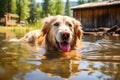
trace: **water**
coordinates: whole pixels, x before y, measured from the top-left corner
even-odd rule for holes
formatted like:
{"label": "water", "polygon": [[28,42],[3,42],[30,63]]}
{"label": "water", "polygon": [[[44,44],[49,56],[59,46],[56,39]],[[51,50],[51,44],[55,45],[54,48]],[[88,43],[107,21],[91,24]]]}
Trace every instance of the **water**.
{"label": "water", "polygon": [[[57,58],[53,58],[53,57],[45,59],[43,56],[41,58],[42,53],[44,53],[43,51],[39,52],[36,52],[36,48],[32,47],[27,46],[29,45],[22,44],[18,42],[9,42],[7,38],[11,38],[11,36],[9,36],[9,37],[2,33],[0,33],[0,80],[120,80],[120,37],[102,37],[88,36],[84,36],[83,41],[84,46],[83,48],[79,48],[77,51],[82,54],[82,58],[78,60],[72,59]],[[72,53],[76,52],[74,51],[74,49]]]}

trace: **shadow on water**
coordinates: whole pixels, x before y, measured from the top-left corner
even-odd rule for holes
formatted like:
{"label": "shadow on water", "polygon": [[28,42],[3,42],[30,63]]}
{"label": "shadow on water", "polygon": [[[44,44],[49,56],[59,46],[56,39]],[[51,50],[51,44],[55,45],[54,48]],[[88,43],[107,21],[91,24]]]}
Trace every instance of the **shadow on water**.
{"label": "shadow on water", "polygon": [[[85,36],[83,40],[83,43],[85,47],[82,48],[77,50],[77,55],[74,54],[76,54],[76,50],[72,50],[71,52],[65,53],[64,54],[56,52],[50,52],[46,54],[43,53],[45,53],[44,50],[40,49],[37,52],[35,47],[28,47],[28,45],[22,44],[18,42],[10,42],[6,41],[6,38],[14,38],[10,36],[8,37],[6,37],[6,33],[0,33],[0,80],[66,80],[64,79],[73,80],[120,80],[120,38],[118,37],[99,37],[89,36]],[[79,55],[78,54],[81,56],[82,53],[82,58],[80,57],[78,58],[80,59],[73,58]],[[72,56],[71,59],[70,58],[69,60],[70,56]]]}

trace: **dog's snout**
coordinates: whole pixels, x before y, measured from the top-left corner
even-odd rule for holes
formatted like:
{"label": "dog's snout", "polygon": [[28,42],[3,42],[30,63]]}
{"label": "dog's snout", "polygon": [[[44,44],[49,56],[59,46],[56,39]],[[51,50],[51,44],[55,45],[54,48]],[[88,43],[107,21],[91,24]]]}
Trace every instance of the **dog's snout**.
{"label": "dog's snout", "polygon": [[70,35],[70,33],[68,32],[62,32],[61,35],[62,40],[64,41],[69,39]]}

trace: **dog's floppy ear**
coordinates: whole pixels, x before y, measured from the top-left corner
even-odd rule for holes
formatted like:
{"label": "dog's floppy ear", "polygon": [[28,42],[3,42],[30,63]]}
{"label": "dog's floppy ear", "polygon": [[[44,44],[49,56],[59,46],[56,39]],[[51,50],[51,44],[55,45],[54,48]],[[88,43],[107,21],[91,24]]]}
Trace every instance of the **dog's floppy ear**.
{"label": "dog's floppy ear", "polygon": [[44,22],[42,30],[43,36],[47,33],[48,33],[49,29],[50,29],[50,25],[52,17],[53,16],[48,16],[50,17],[47,17],[43,19],[43,24]]}
{"label": "dog's floppy ear", "polygon": [[79,39],[83,38],[82,37],[83,31],[82,30],[82,26],[80,22],[81,21],[78,21],[74,19],[73,21],[74,23],[74,28],[75,34],[78,38]]}

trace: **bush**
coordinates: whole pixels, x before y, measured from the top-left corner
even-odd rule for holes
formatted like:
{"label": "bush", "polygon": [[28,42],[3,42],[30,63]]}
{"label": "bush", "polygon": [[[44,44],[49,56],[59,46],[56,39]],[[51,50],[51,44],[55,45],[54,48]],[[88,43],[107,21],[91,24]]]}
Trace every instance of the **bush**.
{"label": "bush", "polygon": [[41,29],[43,25],[41,21],[42,20],[38,21],[34,23],[27,24],[26,27],[29,27],[35,29]]}

